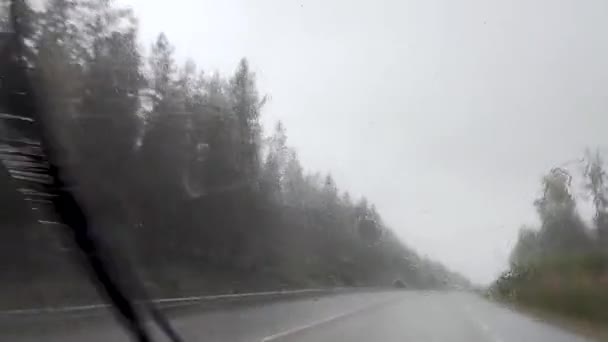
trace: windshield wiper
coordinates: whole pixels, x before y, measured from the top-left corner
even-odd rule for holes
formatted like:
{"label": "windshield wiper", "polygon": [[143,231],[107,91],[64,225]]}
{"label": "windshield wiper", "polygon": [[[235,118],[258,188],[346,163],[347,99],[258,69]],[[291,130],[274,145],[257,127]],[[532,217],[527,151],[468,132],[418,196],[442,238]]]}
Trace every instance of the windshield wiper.
{"label": "windshield wiper", "polygon": [[147,313],[166,335],[174,342],[179,342],[181,339],[164,316],[149,300],[145,300],[143,305],[138,304],[128,291],[137,290],[138,299],[148,299],[141,284],[136,280],[134,274],[129,277],[132,284],[125,285],[113,264],[109,254],[100,241],[96,238],[82,209],[67,183],[65,172],[61,169],[59,145],[54,143],[41,108],[37,107],[33,88],[28,76],[28,67],[25,57],[25,44],[23,23],[26,6],[23,0],[10,0],[10,23],[13,31],[0,34],[0,58],[5,58],[0,63],[4,65],[5,75],[0,75],[2,80],[0,105],[4,107],[0,116],[0,120],[5,128],[0,139],[0,158],[16,183],[18,189],[36,213],[44,213],[47,206],[57,217],[38,217],[40,224],[61,224],[67,227],[78,248],[82,251],[91,274],[95,278],[98,289],[110,302],[115,312],[139,342],[152,342],[151,334],[146,328],[144,317]]}

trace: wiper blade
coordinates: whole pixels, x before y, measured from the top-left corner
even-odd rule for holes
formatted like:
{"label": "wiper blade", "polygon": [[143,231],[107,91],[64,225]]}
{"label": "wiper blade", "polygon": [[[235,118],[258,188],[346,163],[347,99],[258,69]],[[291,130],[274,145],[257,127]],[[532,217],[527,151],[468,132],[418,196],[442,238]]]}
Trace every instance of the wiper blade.
{"label": "wiper blade", "polygon": [[[71,234],[77,246],[83,253],[90,270],[96,280],[101,293],[108,299],[121,319],[139,342],[152,342],[151,334],[147,331],[142,314],[138,309],[136,301],[129,296],[128,292],[121,283],[109,257],[100,243],[95,237],[84,213],[65,181],[65,173],[61,168],[57,151],[41,112],[35,105],[35,98],[24,59],[24,40],[21,27],[22,19],[21,15],[26,7],[23,0],[11,0],[10,13],[13,32],[1,34],[0,39],[4,39],[9,50],[1,54],[7,61],[1,61],[10,75],[0,75],[3,81],[0,90],[0,105],[5,106],[0,114],[0,125],[4,129],[0,134],[0,159],[17,185],[18,190],[36,213],[40,213],[38,219],[41,224],[60,224],[65,226]],[[180,338],[165,318],[151,302],[147,301],[144,308],[165,334],[174,342],[180,342]],[[136,284],[130,284],[139,291],[143,292],[143,286]],[[49,212],[54,212],[57,217],[44,216]],[[142,293],[138,293],[138,298],[147,297]],[[43,206],[50,210],[40,210]]]}

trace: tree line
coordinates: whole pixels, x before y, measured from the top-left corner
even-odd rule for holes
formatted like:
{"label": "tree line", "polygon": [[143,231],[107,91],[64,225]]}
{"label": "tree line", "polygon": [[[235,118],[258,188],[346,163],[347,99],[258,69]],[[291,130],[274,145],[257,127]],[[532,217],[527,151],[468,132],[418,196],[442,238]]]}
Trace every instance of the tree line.
{"label": "tree line", "polygon": [[[332,176],[305,171],[294,149],[288,146],[286,128],[279,121],[269,136],[263,134],[260,117],[267,98],[258,92],[254,73],[245,58],[240,61],[233,74],[226,76],[204,72],[191,61],[178,64],[170,40],[161,32],[146,54],[142,53],[137,36],[137,19],[130,10],[117,6],[108,0],[50,0],[40,9],[24,9],[28,52],[26,57],[45,117],[62,152],[63,165],[98,232],[116,252],[132,262],[153,293],[160,295],[230,290],[234,291],[294,287],[388,285],[397,278],[418,287],[444,286],[449,282],[467,283],[464,279],[437,263],[422,257],[403,244],[383,222],[375,207],[364,198],[354,199],[347,192],[339,190]],[[35,273],[49,278],[58,277],[52,265],[73,252],[68,243],[54,237],[56,228],[41,227],[32,221],[30,212],[11,185],[9,177],[5,174],[1,179],[3,211],[1,219],[6,227],[2,243],[3,260],[19,254],[27,267],[17,267],[3,274],[7,283],[18,283]]]}
{"label": "tree line", "polygon": [[[576,163],[580,172],[574,172],[563,167],[552,168],[542,179],[542,195],[533,202],[541,224],[537,227],[522,227],[510,257],[510,267],[490,286],[490,293],[497,298],[510,300],[583,318],[608,322],[608,312],[605,308],[608,303],[608,297],[605,292],[605,285],[608,281],[608,186],[606,170],[601,153],[587,151],[584,157]],[[583,220],[577,207],[577,194],[589,201],[593,208],[592,220]]]}
{"label": "tree line", "polygon": [[523,267],[537,260],[557,256],[564,256],[579,255],[584,253],[603,252],[608,246],[608,191],[605,167],[600,152],[587,152],[585,156],[581,161],[583,178],[581,188],[585,192],[584,196],[591,201],[594,211],[590,224],[586,223],[577,209],[576,186],[572,172],[563,167],[553,168],[542,178],[542,195],[534,201],[534,206],[538,214],[540,222],[540,227],[523,227],[520,231],[517,243],[512,252],[510,260],[512,268]]}

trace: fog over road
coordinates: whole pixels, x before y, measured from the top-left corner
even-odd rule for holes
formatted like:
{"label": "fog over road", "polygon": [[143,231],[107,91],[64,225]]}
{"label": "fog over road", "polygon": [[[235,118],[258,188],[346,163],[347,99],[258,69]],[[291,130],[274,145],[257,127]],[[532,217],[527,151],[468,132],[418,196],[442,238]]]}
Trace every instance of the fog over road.
{"label": "fog over road", "polygon": [[[485,300],[473,294],[460,292],[420,291],[387,291],[383,292],[349,293],[328,295],[243,305],[231,305],[227,307],[201,310],[196,305],[180,308],[172,308],[168,314],[176,328],[186,341],[248,341],[252,342],[291,341],[305,342],[312,341],[406,341],[421,342],[430,341],[495,342],[537,342],[548,341],[552,342],[585,341],[585,339]],[[127,333],[116,323],[106,316],[87,316],[85,317],[52,318],[48,317],[1,317],[0,340],[17,341],[130,341]]]}

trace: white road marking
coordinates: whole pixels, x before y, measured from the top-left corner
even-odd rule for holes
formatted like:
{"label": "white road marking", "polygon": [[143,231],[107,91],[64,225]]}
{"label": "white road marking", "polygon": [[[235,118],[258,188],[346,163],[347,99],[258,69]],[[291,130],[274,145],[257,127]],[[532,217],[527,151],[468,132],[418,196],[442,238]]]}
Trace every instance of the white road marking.
{"label": "white road marking", "polygon": [[486,324],[480,320],[474,319],[473,321],[479,328],[491,341],[496,342],[503,342],[501,338]]}
{"label": "white road marking", "polygon": [[480,329],[486,333],[492,332],[491,331],[490,329],[489,326],[484,323],[480,321],[478,321],[477,324],[480,328]]}
{"label": "white road marking", "polygon": [[482,331],[485,336],[489,338],[493,342],[503,342],[501,338],[490,328],[491,327],[476,317],[471,306],[466,303],[463,308],[472,323],[478,327],[478,329]]}
{"label": "white road marking", "polygon": [[320,325],[326,324],[333,321],[356,314],[372,308],[386,304],[391,301],[383,301],[381,302],[370,305],[350,311],[331,316],[321,320],[315,321],[311,323],[293,328],[288,330],[264,337],[259,342],[267,342],[279,339],[283,337],[303,331]]}

